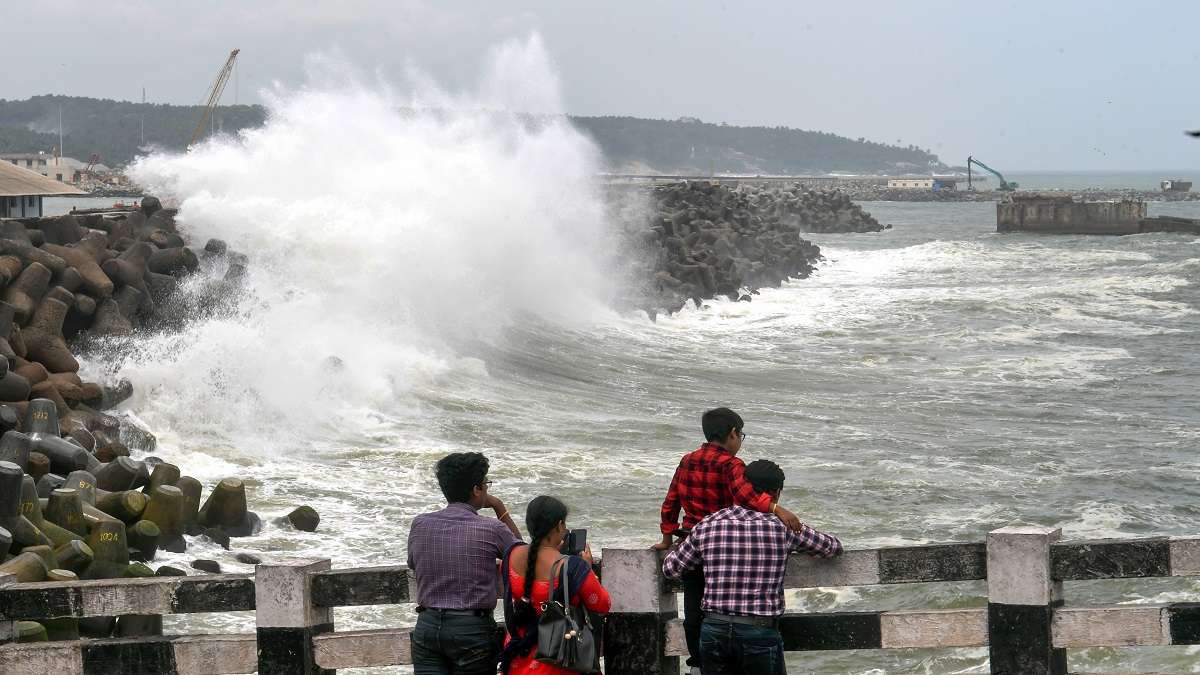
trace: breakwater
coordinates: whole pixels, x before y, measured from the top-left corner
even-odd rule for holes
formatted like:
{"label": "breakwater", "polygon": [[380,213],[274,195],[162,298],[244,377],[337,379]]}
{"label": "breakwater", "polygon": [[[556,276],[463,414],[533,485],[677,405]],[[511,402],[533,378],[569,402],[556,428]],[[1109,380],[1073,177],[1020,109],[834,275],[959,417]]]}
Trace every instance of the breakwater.
{"label": "breakwater", "polygon": [[821,255],[819,247],[800,235],[807,233],[875,232],[887,229],[841,192],[812,190],[799,185],[781,186],[730,186],[699,181],[652,186],[648,195],[649,216],[644,227],[631,230],[632,237],[647,247],[650,269],[643,272],[650,282],[637,304],[653,316],[657,311],[676,312],[690,299],[697,307],[706,299],[722,296],[749,302],[760,287],[776,287],[789,278],[809,277]]}
{"label": "breakwater", "polygon": [[[137,211],[0,222],[0,282],[4,283],[0,312],[0,546],[0,572],[22,583],[188,574],[185,570],[171,565],[147,566],[162,551],[182,554],[189,547],[184,535],[203,536],[228,550],[231,538],[256,534],[262,520],[249,508],[245,484],[236,477],[222,479],[205,495],[203,484],[179,466],[153,456],[156,438],[125,415],[107,413],[134,393],[130,381],[96,382],[80,378],[80,363],[67,340],[78,337],[97,343],[172,323],[196,305],[176,306],[176,287],[204,265],[221,265],[224,275],[207,281],[206,292],[196,296],[210,299],[233,292],[245,269],[245,258],[213,239],[198,251],[189,248],[175,226],[174,213],[149,196]],[[30,639],[69,639],[162,633],[160,617],[107,616],[49,622],[34,628]],[[316,512],[301,508],[288,519],[296,527],[315,528]],[[219,571],[219,562],[198,559],[191,564],[196,570]],[[241,562],[257,561],[254,555],[241,555]],[[131,450],[145,456],[133,460]]]}

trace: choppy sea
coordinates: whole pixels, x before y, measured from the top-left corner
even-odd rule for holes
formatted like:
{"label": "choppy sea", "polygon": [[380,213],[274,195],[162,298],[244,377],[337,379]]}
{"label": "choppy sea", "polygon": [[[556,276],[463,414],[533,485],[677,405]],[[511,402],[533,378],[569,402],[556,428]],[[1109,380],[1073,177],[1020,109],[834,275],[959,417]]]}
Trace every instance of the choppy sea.
{"label": "choppy sea", "polygon": [[[715,302],[658,320],[604,313],[567,325],[531,318],[514,322],[488,338],[444,349],[392,392],[390,404],[334,414],[339,427],[263,423],[271,429],[269,448],[244,419],[222,435],[228,384],[187,372],[205,361],[179,363],[184,372],[122,361],[113,368],[134,379],[141,393],[126,406],[160,436],[159,454],[210,484],[227,474],[245,477],[268,526],[259,536],[235,542],[235,548],[270,555],[324,556],[341,566],[403,562],[407,523],[441,501],[430,470],[435,459],[449,451],[480,450],[493,460],[494,489],[516,512],[537,493],[557,494],[571,503],[571,525],[588,527],[596,547],[644,547],[656,538],[657,508],[679,455],[697,445],[702,410],[728,404],[747,419],[745,459],[775,459],[789,476],[783,501],[809,522],[842,537],[850,548],[982,539],[987,530],[1017,521],[1061,526],[1066,539],[1196,533],[1200,507],[1200,400],[1194,383],[1200,371],[1200,239],[1164,233],[1120,238],[995,235],[992,204],[867,204],[865,208],[894,229],[872,235],[814,235],[826,258],[814,277],[763,291],[750,303]],[[921,673],[985,672],[981,649],[790,654],[790,672]],[[903,588],[827,589],[789,594],[792,611],[970,606],[984,602],[982,584],[921,584]],[[1189,580],[1069,583],[1068,603],[1134,603],[1197,600],[1200,584]],[[1200,652],[1190,648],[1071,651],[1073,669],[1200,671]],[[338,611],[338,625],[346,628],[403,624],[413,618],[399,607]],[[295,533],[269,521],[300,503],[313,505],[323,516],[318,533]],[[214,556],[229,570],[249,570],[212,545],[197,540],[184,559]],[[188,618],[214,629],[248,629],[246,618]],[[1151,205],[1151,211],[1200,217],[1200,204]],[[338,402],[305,401],[307,415]],[[324,385],[335,398],[341,385],[334,373]],[[99,356],[91,366],[102,373],[109,365]],[[250,407],[250,415],[272,414],[269,408]]]}

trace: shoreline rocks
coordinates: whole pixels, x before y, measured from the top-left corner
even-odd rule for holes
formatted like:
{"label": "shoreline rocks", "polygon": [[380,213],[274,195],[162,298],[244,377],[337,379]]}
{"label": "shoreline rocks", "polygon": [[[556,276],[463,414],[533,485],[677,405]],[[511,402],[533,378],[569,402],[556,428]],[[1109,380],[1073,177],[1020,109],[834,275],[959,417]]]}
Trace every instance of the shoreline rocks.
{"label": "shoreline rocks", "polygon": [[[126,380],[110,383],[88,382],[79,376],[79,346],[168,326],[237,291],[237,278],[245,269],[245,258],[216,239],[193,251],[175,227],[175,213],[148,196],[139,210],[0,221],[0,421],[0,571],[15,574],[20,582],[132,577],[156,574],[147,564],[161,551],[185,552],[189,545],[184,535],[222,538],[251,536],[261,530],[261,518],[247,507],[246,488],[238,478],[225,478],[205,497],[202,484],[177,466],[154,457],[132,460],[129,449],[152,453],[156,437],[124,416],[105,412],[133,395],[133,386]],[[201,260],[227,263],[236,273],[207,283],[203,300],[176,297],[177,283],[199,270]],[[79,634],[85,637],[109,637],[130,617],[78,621]],[[178,567],[159,566],[161,575],[179,573]],[[49,640],[76,634],[51,630]]]}
{"label": "shoreline rocks", "polygon": [[[62,437],[57,405],[46,398],[29,401],[17,428],[0,435],[0,573],[14,574],[20,583],[151,576],[157,572],[144,563],[154,560],[158,551],[186,552],[189,544],[183,535],[207,535],[228,547],[229,537],[256,535],[262,523],[258,516],[246,508],[245,487],[239,479],[225,478],[210,493],[205,506],[222,514],[204,528],[197,519],[202,487],[197,479],[182,475],[179,467],[151,457],[138,461],[122,454],[104,462],[69,436]],[[101,617],[79,623],[79,635],[92,638],[111,637],[126,617]],[[36,480],[32,472],[35,457],[52,458]],[[220,567],[215,561],[210,565],[192,565],[201,572],[219,573]],[[69,630],[61,636],[52,631],[49,639],[75,639]],[[160,565],[159,574],[175,574],[177,569]],[[13,409],[0,403],[0,411]],[[69,470],[69,474],[47,473]]]}

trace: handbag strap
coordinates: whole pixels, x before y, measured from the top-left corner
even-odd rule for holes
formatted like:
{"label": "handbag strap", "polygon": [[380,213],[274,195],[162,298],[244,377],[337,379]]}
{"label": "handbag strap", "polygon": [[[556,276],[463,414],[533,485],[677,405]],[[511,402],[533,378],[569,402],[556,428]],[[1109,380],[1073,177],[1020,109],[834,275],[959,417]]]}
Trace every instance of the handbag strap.
{"label": "handbag strap", "polygon": [[[552,565],[552,569],[550,577],[551,589],[549,597],[552,601],[553,597],[553,583],[555,576],[560,576],[560,586],[563,592],[563,604],[564,608],[570,605],[570,591],[568,573],[569,555],[561,555]],[[561,564],[561,575],[556,574],[555,568]]]}
{"label": "handbag strap", "polygon": [[[563,592],[563,606],[565,614],[570,618],[570,600],[571,596],[570,583],[568,572],[572,556],[566,555],[562,555],[555,561],[555,565],[561,564],[560,582]],[[589,612],[582,605],[578,608],[584,625],[590,630],[592,626]],[[551,579],[551,585],[556,575],[552,566]],[[552,586],[549,598],[553,600],[553,588]]]}

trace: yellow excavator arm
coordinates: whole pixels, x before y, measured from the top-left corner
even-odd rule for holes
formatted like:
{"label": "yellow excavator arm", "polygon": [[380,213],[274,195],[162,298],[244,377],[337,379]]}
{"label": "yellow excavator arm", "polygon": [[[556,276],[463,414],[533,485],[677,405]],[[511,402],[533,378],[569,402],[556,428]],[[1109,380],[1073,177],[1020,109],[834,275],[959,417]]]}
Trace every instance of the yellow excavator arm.
{"label": "yellow excavator arm", "polygon": [[212,85],[200,119],[188,144],[189,146],[194,145],[201,136],[216,106],[220,100],[221,96],[232,71],[235,61],[240,51],[239,49],[233,49]]}

